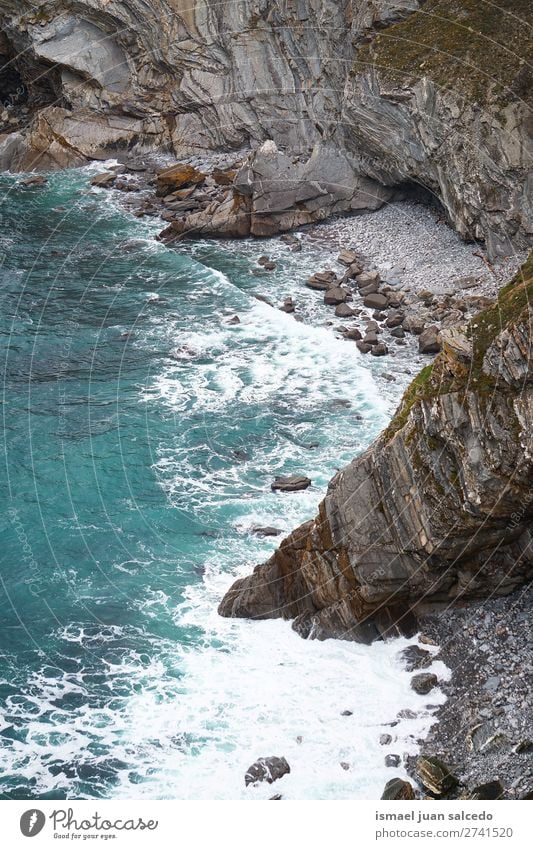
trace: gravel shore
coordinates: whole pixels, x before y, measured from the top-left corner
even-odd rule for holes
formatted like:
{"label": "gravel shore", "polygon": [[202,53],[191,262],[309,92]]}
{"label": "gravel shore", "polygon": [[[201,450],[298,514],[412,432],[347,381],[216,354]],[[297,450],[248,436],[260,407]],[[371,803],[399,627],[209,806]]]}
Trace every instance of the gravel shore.
{"label": "gravel shore", "polygon": [[[437,656],[452,672],[451,678],[440,685],[448,700],[435,713],[438,720],[421,746],[421,756],[438,756],[461,782],[454,795],[460,796],[464,789],[496,781],[501,782],[504,798],[515,799],[531,798],[533,791],[533,743],[532,732],[533,708],[531,646],[531,611],[533,600],[533,587],[529,585],[511,595],[459,608],[452,608],[427,616],[421,624],[424,635],[440,646]],[[415,759],[409,759],[408,767],[416,778]]]}

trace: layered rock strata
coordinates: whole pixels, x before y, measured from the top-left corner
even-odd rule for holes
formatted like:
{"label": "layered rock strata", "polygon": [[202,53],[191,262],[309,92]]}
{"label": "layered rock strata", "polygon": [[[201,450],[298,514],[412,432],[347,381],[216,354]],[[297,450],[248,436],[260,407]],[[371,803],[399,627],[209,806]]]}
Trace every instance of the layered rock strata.
{"label": "layered rock strata", "polygon": [[334,477],[317,516],[287,537],[267,563],[257,567],[251,576],[236,581],[224,598],[218,611],[225,617],[278,618],[294,619],[294,628],[304,636],[368,640],[414,629],[417,615],[437,607],[510,592],[533,575],[533,393],[532,346],[533,262],[531,257],[512,282],[500,292],[498,303],[475,316],[463,329],[443,333],[443,351],[410,385],[390,426],[367,451]]}

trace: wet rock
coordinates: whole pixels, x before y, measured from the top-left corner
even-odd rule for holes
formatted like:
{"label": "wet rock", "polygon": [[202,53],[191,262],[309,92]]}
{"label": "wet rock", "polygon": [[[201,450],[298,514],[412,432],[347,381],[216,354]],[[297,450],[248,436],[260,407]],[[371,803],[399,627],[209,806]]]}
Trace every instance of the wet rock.
{"label": "wet rock", "polygon": [[458,784],[458,780],[451,770],[443,761],[436,757],[432,756],[420,756],[416,762],[416,772],[422,784],[429,792],[435,796],[442,796],[453,790]]}
{"label": "wet rock", "polygon": [[241,322],[239,316],[235,315],[226,322],[229,325],[236,326],[234,325],[239,325]]}
{"label": "wet rock", "polygon": [[311,486],[312,481],[308,477],[300,475],[294,475],[290,476],[277,476],[271,486],[272,491],[291,492],[304,490]]}
{"label": "wet rock", "polygon": [[407,647],[398,654],[403,667],[409,672],[429,666],[432,662],[432,654],[428,651],[420,648],[416,645],[412,645]]}
{"label": "wet rock", "polygon": [[335,312],[335,316],[340,318],[344,318],[353,317],[356,313],[347,303],[341,303],[336,306]]}
{"label": "wet rock", "polygon": [[391,332],[391,336],[397,339],[402,339],[406,336],[405,332],[402,327],[395,327]]}
{"label": "wet rock", "polygon": [[381,797],[382,800],[411,800],[415,799],[415,792],[410,782],[398,778],[394,778],[387,782]]}
{"label": "wet rock", "polygon": [[388,304],[388,300],[386,296],[382,294],[378,293],[373,293],[375,294],[370,294],[365,297],[363,302],[365,307],[372,309],[385,309]]}
{"label": "wet rock", "polygon": [[40,175],[35,175],[24,180],[20,182],[19,186],[20,185],[24,187],[40,187],[46,185],[48,181],[44,176]]}
{"label": "wet rock", "polygon": [[341,282],[345,283],[354,279],[363,271],[358,263],[354,263],[348,267],[343,276]]}
{"label": "wet rock", "polygon": [[411,680],[410,686],[415,692],[421,695],[425,695],[427,694],[438,685],[438,679],[436,675],[429,673],[422,673],[414,676]]}
{"label": "wet rock", "polygon": [[384,761],[386,767],[390,767],[395,768],[399,766],[401,759],[399,755],[395,754],[387,754]]}
{"label": "wet rock", "polygon": [[349,294],[346,290],[340,287],[335,287],[327,290],[324,296],[324,303],[327,305],[338,305],[346,302],[347,298]]}
{"label": "wet rock", "polygon": [[439,330],[435,325],[431,325],[423,330],[419,338],[419,352],[423,354],[435,354],[440,352],[441,348],[441,342]]}
{"label": "wet rock", "polygon": [[392,735],[384,733],[386,734],[381,734],[379,740],[380,745],[389,745],[392,741],[393,737],[392,739]]}
{"label": "wet rock", "polygon": [[350,767],[350,764],[346,762],[340,762],[340,765],[343,770],[348,771],[349,771]]}
{"label": "wet rock", "polygon": [[251,531],[255,535],[263,537],[274,537],[279,536],[282,532],[281,530],[274,527],[268,526],[254,526]]}
{"label": "wet rock", "polygon": [[369,330],[363,338],[363,342],[372,345],[377,345],[379,340],[378,341],[378,336],[375,330]]}
{"label": "wet rock", "polygon": [[388,354],[389,350],[386,344],[380,341],[378,344],[372,346],[371,355],[378,357],[384,356]]}
{"label": "wet rock", "polygon": [[272,757],[260,758],[247,769],[245,776],[245,786],[254,785],[263,782],[271,784],[291,772],[287,759],[273,756]]}
{"label": "wet rock", "polygon": [[396,328],[400,326],[404,320],[405,317],[403,313],[397,312],[393,312],[387,317],[385,322],[386,326],[390,329]]}
{"label": "wet rock", "polygon": [[376,281],[364,287],[359,288],[359,292],[360,296],[364,298],[371,294],[377,293],[379,290],[379,283]]}
{"label": "wet rock", "polygon": [[271,797],[269,797],[269,800],[282,800],[283,798],[282,794],[276,794]]}
{"label": "wet rock", "polygon": [[284,301],[283,305],[280,308],[280,310],[290,314],[295,312],[295,304],[292,297],[287,297]]}
{"label": "wet rock", "polygon": [[324,272],[318,272],[309,277],[305,284],[309,288],[320,291],[326,291],[332,288],[337,279],[335,272],[329,271]]}
{"label": "wet rock", "polygon": [[520,754],[525,753],[529,753],[533,752],[533,741],[529,740],[530,739],[525,739],[520,742],[514,749],[515,753]]}
{"label": "wet rock", "polygon": [[362,340],[362,332],[357,328],[353,327],[347,329],[345,333],[345,338],[349,340],[356,341],[356,342]]}
{"label": "wet rock", "polygon": [[414,719],[417,717],[417,713],[410,709],[405,708],[398,711],[397,716],[398,719]]}
{"label": "wet rock", "polygon": [[420,316],[414,315],[408,315],[402,323],[403,329],[415,335],[419,335],[423,332],[425,325],[425,321]]}
{"label": "wet rock", "polygon": [[353,715],[353,711],[349,710],[345,710],[341,712],[341,716],[348,717],[346,716],[351,716]]}
{"label": "wet rock", "polygon": [[356,342],[356,343],[358,350],[363,354],[369,354],[372,349],[372,345],[369,343],[360,340]]}

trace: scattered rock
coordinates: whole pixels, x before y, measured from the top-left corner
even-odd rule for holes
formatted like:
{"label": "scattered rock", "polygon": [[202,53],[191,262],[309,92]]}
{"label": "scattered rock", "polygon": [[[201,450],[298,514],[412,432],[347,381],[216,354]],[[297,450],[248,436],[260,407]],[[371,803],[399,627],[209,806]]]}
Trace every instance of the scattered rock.
{"label": "scattered rock", "polygon": [[252,533],[258,536],[265,537],[272,537],[279,536],[282,532],[281,530],[274,527],[268,526],[254,526],[251,530]]}
{"label": "scattered rock", "polygon": [[343,303],[346,301],[349,294],[346,290],[340,287],[334,287],[325,291],[324,300],[325,305],[338,305]]}
{"label": "scattered rock", "polygon": [[336,306],[335,313],[336,317],[344,318],[353,317],[356,313],[347,303],[341,303]]}
{"label": "scattered rock", "polygon": [[415,799],[414,789],[410,783],[399,778],[394,778],[387,782],[381,797],[382,800],[411,800]]}
{"label": "scattered rock", "polygon": [[368,271],[357,275],[357,284],[358,288],[362,289],[369,285],[374,284],[380,284],[381,280],[379,273],[374,271]]}
{"label": "scattered rock", "polygon": [[399,327],[403,322],[405,317],[403,313],[398,312],[394,312],[389,315],[386,319],[385,323],[387,327],[391,329]]}
{"label": "scattered rock", "polygon": [[388,754],[385,758],[385,766],[395,768],[399,766],[401,759],[399,755],[395,754]]}
{"label": "scattered rock", "polygon": [[170,192],[192,184],[198,184],[204,181],[205,175],[192,166],[184,164],[177,164],[159,171],[156,176],[157,192],[158,197],[164,196]]}
{"label": "scattered rock", "polygon": [[387,355],[390,352],[386,344],[380,341],[378,344],[372,346],[371,352],[370,352],[372,356],[378,357]]}
{"label": "scattered rock", "polygon": [[29,187],[44,186],[49,181],[44,176],[40,175],[36,175],[21,181],[20,185],[24,187]]}
{"label": "scattered rock", "polygon": [[340,762],[340,765],[343,770],[348,771],[350,768],[350,764],[346,762]]}
{"label": "scattered rock", "polygon": [[399,657],[405,669],[410,672],[431,665],[432,661],[432,654],[428,651],[420,648],[416,645],[412,645],[407,647],[399,653]]}
{"label": "scattered rock", "polygon": [[113,173],[109,172],[105,172],[95,175],[91,180],[91,185],[101,187],[109,187],[113,185],[117,179],[117,175]]}
{"label": "scattered rock", "polygon": [[375,330],[369,330],[363,338],[363,342],[372,345],[377,345],[379,340],[378,341],[378,336]]}
{"label": "scattered rock", "polygon": [[391,336],[397,339],[403,339],[405,336],[405,332],[402,327],[394,327],[391,332]]}
{"label": "scattered rock", "polygon": [[381,734],[379,740],[380,745],[389,745],[392,741],[392,736],[389,734],[384,733],[386,734]]}
{"label": "scattered rock", "polygon": [[388,299],[385,295],[378,293],[373,293],[375,294],[370,294],[365,297],[363,302],[365,307],[371,309],[385,309],[388,304]]}
{"label": "scattered rock", "polygon": [[312,481],[308,477],[299,475],[286,476],[288,477],[277,476],[271,486],[272,491],[290,492],[304,490],[311,486]]}
{"label": "scattered rock", "polygon": [[235,315],[226,322],[229,325],[239,325],[241,322],[239,316]]}
{"label": "scattered rock", "polygon": [[471,790],[462,795],[461,798],[467,800],[495,800],[504,798],[504,788],[502,784],[499,780],[495,780],[478,785]]}
{"label": "scattered rock", "polygon": [[272,757],[260,758],[247,769],[245,776],[245,786],[254,785],[264,781],[271,784],[291,772],[290,767],[286,759],[273,756]]}
{"label": "scattered rock", "polygon": [[280,310],[290,314],[295,312],[295,304],[292,297],[286,297],[283,304],[280,308]]}
{"label": "scattered rock", "polygon": [[342,249],[338,257],[338,262],[344,265],[349,266],[358,263],[359,259],[358,255],[354,252],[346,249]]}
{"label": "scattered rock", "polygon": [[440,352],[441,348],[441,342],[439,330],[434,324],[425,328],[420,335],[419,342],[419,352],[423,354],[435,354]]}
{"label": "scattered rock", "polygon": [[341,716],[348,717],[346,716],[351,716],[353,715],[353,711],[349,710],[345,710],[341,712]]}
{"label": "scattered rock", "polygon": [[271,797],[269,797],[269,800],[282,800],[283,798],[284,797],[280,794],[276,794]]}
{"label": "scattered rock", "polygon": [[358,350],[363,354],[368,354],[372,349],[372,345],[361,340],[358,340],[356,343]]}
{"label": "scattered rock", "polygon": [[421,673],[414,676],[411,680],[411,688],[417,693],[421,695],[425,695],[427,694],[438,685],[438,679],[436,675],[429,673]]}
{"label": "scattered rock", "polygon": [[441,796],[447,794],[458,785],[458,780],[447,765],[437,757],[431,756],[420,756],[416,762],[416,772],[421,782],[426,789],[435,796]]}
{"label": "scattered rock", "polygon": [[353,341],[357,341],[362,340],[362,334],[358,328],[353,327],[346,329],[345,334],[345,338]]}

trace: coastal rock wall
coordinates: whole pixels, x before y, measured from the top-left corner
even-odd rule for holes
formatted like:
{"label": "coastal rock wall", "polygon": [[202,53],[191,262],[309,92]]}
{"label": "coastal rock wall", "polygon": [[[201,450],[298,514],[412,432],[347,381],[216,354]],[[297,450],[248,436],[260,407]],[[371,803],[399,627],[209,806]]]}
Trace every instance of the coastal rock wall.
{"label": "coastal rock wall", "polygon": [[[347,183],[364,176],[385,185],[420,184],[439,197],[451,222],[466,239],[486,239],[491,256],[531,245],[531,124],[528,26],[531,10],[527,0],[503,0],[495,11],[474,0],[341,0],[247,0],[222,4],[209,0],[193,3],[177,0],[0,0],[1,54],[10,87],[20,75],[28,95],[30,129],[8,122],[0,139],[0,157],[3,167],[34,168],[64,167],[120,149],[162,150],[180,157],[197,150],[253,149],[268,139],[290,157],[309,158],[315,147],[342,150],[353,172]],[[322,217],[338,210],[325,196]],[[5,89],[4,106],[16,94]]]}
{"label": "coastal rock wall", "polygon": [[412,382],[390,426],[367,451],[334,477],[316,519],[303,525],[286,538],[268,562],[234,584],[218,609],[223,616],[257,618],[289,617],[301,635],[365,640],[412,629],[416,615],[440,606],[507,593],[533,575],[533,397],[532,342],[533,256],[509,286],[502,290],[497,304],[476,316],[462,331],[454,330],[444,335],[443,352]]}

